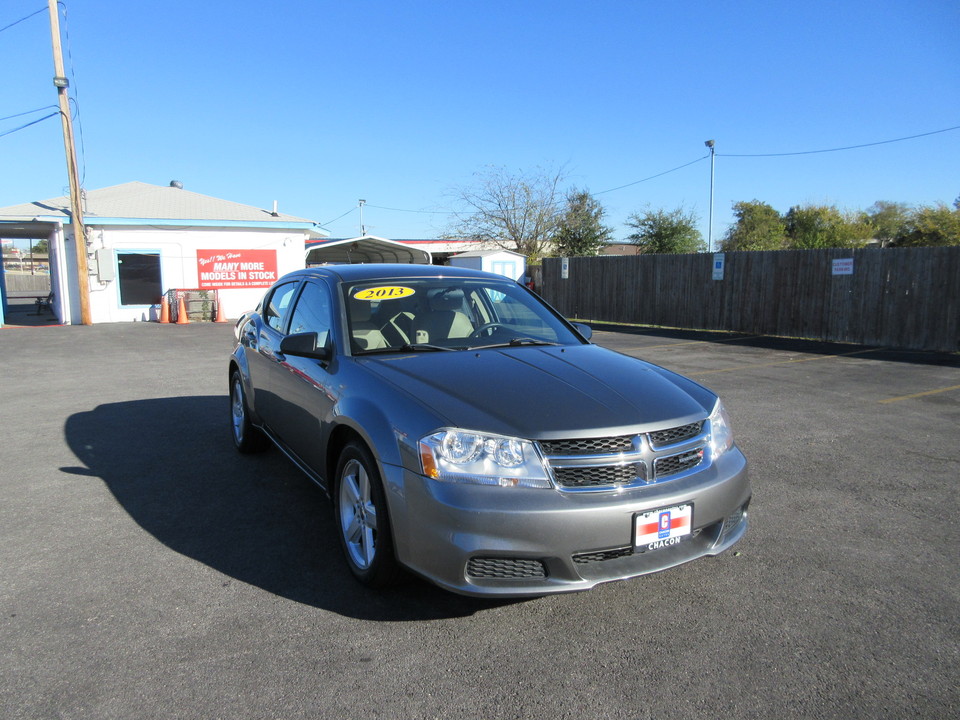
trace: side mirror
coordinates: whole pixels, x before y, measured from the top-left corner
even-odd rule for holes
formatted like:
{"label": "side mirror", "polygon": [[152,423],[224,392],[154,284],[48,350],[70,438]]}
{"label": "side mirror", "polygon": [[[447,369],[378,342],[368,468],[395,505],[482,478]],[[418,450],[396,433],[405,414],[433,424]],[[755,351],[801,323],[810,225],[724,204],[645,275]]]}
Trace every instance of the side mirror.
{"label": "side mirror", "polygon": [[329,360],[333,354],[328,340],[328,333],[324,333],[324,342],[320,342],[318,333],[314,332],[291,334],[283,338],[280,345],[280,354],[305,357],[320,360]]}
{"label": "side mirror", "polygon": [[581,323],[575,322],[571,324],[583,338],[588,341],[592,338],[592,328],[588,325]]}

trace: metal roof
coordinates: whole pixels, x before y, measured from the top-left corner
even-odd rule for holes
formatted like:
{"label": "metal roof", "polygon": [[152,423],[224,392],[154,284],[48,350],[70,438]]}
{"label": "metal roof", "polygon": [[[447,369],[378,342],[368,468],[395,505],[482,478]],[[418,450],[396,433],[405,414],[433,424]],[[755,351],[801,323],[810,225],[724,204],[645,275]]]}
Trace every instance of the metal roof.
{"label": "metal roof", "polygon": [[427,251],[398,242],[374,236],[367,235],[358,238],[330,241],[310,244],[305,254],[306,262],[310,264],[402,263],[411,264],[430,264],[432,260],[431,254]]}
{"label": "metal roof", "polygon": [[389,263],[372,263],[370,264],[336,265],[316,267],[293,271],[290,275],[337,276],[341,281],[352,282],[371,280],[401,280],[405,278],[473,278],[511,282],[507,277],[471,269],[450,266],[420,265]]}
{"label": "metal roof", "polygon": [[[190,224],[218,225],[235,225],[239,224],[312,227],[316,225],[312,220],[282,213],[274,214],[269,210],[204,195],[173,186],[160,186],[139,182],[130,182],[101,189],[85,191],[83,196],[84,218],[86,224],[97,225],[99,219],[112,222],[102,224],[115,224],[124,219],[140,224],[148,220],[168,221],[159,224],[172,224],[178,221]],[[54,198],[0,208],[0,221],[59,220],[65,222],[70,220],[70,200],[68,196]],[[317,229],[317,234],[327,234]]]}

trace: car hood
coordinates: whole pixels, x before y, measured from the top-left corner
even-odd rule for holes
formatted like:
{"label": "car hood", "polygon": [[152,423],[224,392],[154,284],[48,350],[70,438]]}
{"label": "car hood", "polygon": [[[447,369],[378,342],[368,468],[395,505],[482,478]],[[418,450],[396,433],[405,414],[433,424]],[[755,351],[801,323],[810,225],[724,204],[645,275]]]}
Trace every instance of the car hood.
{"label": "car hood", "polygon": [[535,439],[545,439],[603,434],[624,434],[637,431],[638,426],[653,430],[691,422],[709,414],[717,397],[706,389],[682,377],[651,364],[593,345],[554,347],[524,347],[462,351],[370,356],[357,359],[358,364],[402,391],[440,417],[447,425]]}

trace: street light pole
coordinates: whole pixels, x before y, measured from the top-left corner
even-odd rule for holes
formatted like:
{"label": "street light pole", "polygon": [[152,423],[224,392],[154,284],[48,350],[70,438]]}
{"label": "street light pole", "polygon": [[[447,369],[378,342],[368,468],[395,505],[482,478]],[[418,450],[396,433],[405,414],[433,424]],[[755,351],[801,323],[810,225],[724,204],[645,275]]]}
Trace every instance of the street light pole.
{"label": "street light pole", "polygon": [[359,206],[360,220],[360,227],[361,237],[366,235],[365,231],[365,227],[363,221],[363,207],[366,202],[366,199],[358,199]]}
{"label": "street light pole", "polygon": [[708,228],[708,252],[713,252],[713,222],[714,200],[714,186],[715,164],[715,142],[713,139],[705,141],[705,146],[709,148],[711,157],[709,215]]}

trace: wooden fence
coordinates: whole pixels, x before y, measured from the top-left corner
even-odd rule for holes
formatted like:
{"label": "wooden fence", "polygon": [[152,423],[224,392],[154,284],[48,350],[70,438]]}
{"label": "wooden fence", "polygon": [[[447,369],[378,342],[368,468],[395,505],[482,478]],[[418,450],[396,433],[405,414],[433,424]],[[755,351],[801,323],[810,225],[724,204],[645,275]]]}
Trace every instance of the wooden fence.
{"label": "wooden fence", "polygon": [[589,320],[794,337],[889,347],[955,352],[960,350],[960,245],[955,247],[845,250],[841,249],[724,253],[721,279],[715,279],[714,254],[624,256],[569,258],[567,278],[562,278],[562,258],[545,258],[538,288],[544,298],[567,317]]}

